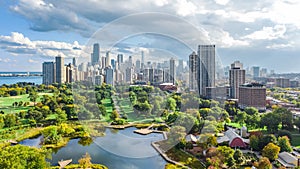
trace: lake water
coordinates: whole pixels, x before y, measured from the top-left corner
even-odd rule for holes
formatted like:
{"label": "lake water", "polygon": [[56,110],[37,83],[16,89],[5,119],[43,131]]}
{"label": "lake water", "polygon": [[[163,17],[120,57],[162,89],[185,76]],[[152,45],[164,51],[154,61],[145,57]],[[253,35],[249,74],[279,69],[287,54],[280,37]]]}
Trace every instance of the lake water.
{"label": "lake water", "polygon": [[[147,135],[139,135],[132,132],[137,128],[132,127],[122,130],[118,130],[106,129],[105,136],[101,137],[96,137],[93,142],[89,145],[84,146],[78,143],[79,139],[74,139],[70,140],[68,144],[64,147],[52,153],[52,160],[49,161],[53,165],[57,165],[57,161],[63,160],[72,159],[73,163],[77,163],[80,158],[87,152],[90,154],[93,163],[98,163],[103,164],[110,169],[164,169],[166,162],[156,151],[151,145],[151,142],[160,140],[164,139],[162,134],[154,133]],[[22,144],[34,146],[39,145],[34,141],[27,141],[32,139],[28,139]],[[35,140],[39,140],[39,138],[35,138]]]}
{"label": "lake water", "polygon": [[8,84],[14,84],[20,82],[31,82],[37,84],[42,84],[42,76],[28,76],[20,77],[22,76],[17,77],[13,76],[8,76],[10,77],[0,77],[0,85],[6,84],[10,85]]}

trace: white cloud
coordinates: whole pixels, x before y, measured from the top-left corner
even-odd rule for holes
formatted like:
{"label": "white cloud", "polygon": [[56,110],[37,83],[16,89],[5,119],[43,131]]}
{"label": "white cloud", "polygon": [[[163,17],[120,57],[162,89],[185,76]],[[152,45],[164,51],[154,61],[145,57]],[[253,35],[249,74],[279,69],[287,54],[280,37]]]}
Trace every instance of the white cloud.
{"label": "white cloud", "polygon": [[281,49],[294,47],[293,46],[294,43],[292,41],[291,43],[285,44],[274,44],[266,46],[267,49]]}
{"label": "white cloud", "polygon": [[76,40],[73,44],[64,42],[48,41],[31,41],[27,36],[26,38],[23,34],[16,32],[12,32],[10,36],[6,36],[0,35],[0,47],[8,52],[13,54],[15,55],[19,54],[23,54],[41,56],[54,57],[58,55],[63,55],[61,56],[69,58],[74,57],[79,57],[80,54],[84,54],[79,49],[83,47],[84,46],[79,45],[77,41]]}
{"label": "white cloud", "polygon": [[40,62],[32,59],[28,59],[28,62],[31,63],[38,63]]}
{"label": "white cloud", "polygon": [[183,16],[191,15],[195,14],[195,13],[197,9],[197,7],[193,2],[185,0],[177,0],[177,3],[176,1],[175,6],[177,10],[176,10],[178,15]]}
{"label": "white cloud", "polygon": [[221,30],[223,29],[219,29],[212,32],[212,34],[211,39],[212,43],[217,44],[218,47],[225,48],[235,47],[248,46],[249,44],[249,42],[245,40],[234,39],[228,32]]}
{"label": "white cloud", "polygon": [[243,37],[243,39],[261,40],[272,40],[280,38],[284,38],[284,34],[286,33],[286,29],[285,25],[276,25],[273,27],[263,27],[263,29],[258,31],[256,31],[248,35]]}
{"label": "white cloud", "polygon": [[224,5],[228,4],[230,0],[215,0],[216,3],[220,5]]}

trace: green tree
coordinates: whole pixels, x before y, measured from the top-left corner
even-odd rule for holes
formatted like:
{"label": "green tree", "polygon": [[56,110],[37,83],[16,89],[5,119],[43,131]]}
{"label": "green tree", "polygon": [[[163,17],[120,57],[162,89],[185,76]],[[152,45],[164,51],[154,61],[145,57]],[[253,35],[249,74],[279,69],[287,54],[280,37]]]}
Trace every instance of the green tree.
{"label": "green tree", "polygon": [[37,92],[34,90],[30,90],[28,98],[30,99],[30,101],[34,103],[34,107],[38,98],[39,97]]}
{"label": "green tree", "polygon": [[244,111],[249,115],[253,115],[258,114],[258,110],[256,108],[252,107],[247,107],[247,109],[246,107]]}
{"label": "green tree", "polygon": [[234,165],[234,162],[232,161],[234,153],[234,149],[231,148],[227,146],[218,146],[217,149],[222,155],[224,158],[224,163],[226,163],[230,166]]}
{"label": "green tree", "polygon": [[253,150],[258,151],[260,150],[259,145],[259,141],[260,141],[258,137],[256,135],[252,135],[250,138],[250,146]]}
{"label": "green tree", "polygon": [[295,127],[296,125],[299,131],[300,134],[300,118],[297,118],[294,123]]}
{"label": "green tree", "polygon": [[170,97],[167,99],[167,104],[166,105],[168,110],[175,111],[176,109],[176,105],[177,107],[176,102],[176,100],[174,98]]}
{"label": "green tree", "polygon": [[0,155],[0,168],[3,169],[25,169],[34,168],[38,169],[47,168],[51,165],[45,160],[49,157],[49,153],[46,150],[37,148],[33,148],[28,146],[18,145],[15,146],[9,146],[2,149],[1,148]]}
{"label": "green tree", "polygon": [[240,125],[244,125],[245,123],[246,118],[247,120],[247,114],[243,111],[239,111],[236,116],[235,119],[235,121],[239,123]]}
{"label": "green tree", "polygon": [[278,157],[278,155],[280,151],[280,147],[272,143],[267,144],[263,149],[262,152],[262,156],[266,157],[272,161],[276,160]]}
{"label": "green tree", "polygon": [[262,127],[266,126],[269,133],[274,133],[278,131],[279,125],[281,123],[281,119],[278,114],[271,112],[273,113],[268,113],[263,116],[262,115],[261,122],[261,127]]}
{"label": "green tree", "polygon": [[293,115],[291,111],[285,108],[280,107],[280,108],[275,109],[274,112],[274,113],[278,115],[278,118],[279,116],[281,121],[282,127],[282,129],[286,129],[289,130],[293,129]]}
{"label": "green tree", "polygon": [[62,124],[60,123],[67,121],[67,115],[65,111],[59,108],[57,109],[56,109],[55,113],[57,114],[56,121],[58,124]]}
{"label": "green tree", "polygon": [[114,120],[120,117],[119,112],[118,114],[117,110],[113,110],[110,116],[111,119]]}
{"label": "green tree", "polygon": [[15,114],[8,114],[6,115],[5,116],[4,121],[5,127],[12,127],[16,125],[17,123],[17,118]]}
{"label": "green tree", "polygon": [[235,150],[233,157],[235,161],[239,164],[240,164],[244,163],[245,159],[245,158],[241,150],[237,149],[238,150]]}
{"label": "green tree", "polygon": [[105,116],[107,114],[106,107],[104,105],[100,104],[99,106],[98,104],[99,111],[100,111],[102,116]]}
{"label": "green tree", "polygon": [[291,152],[293,150],[290,143],[289,138],[286,136],[281,136],[283,137],[279,137],[278,140],[278,145],[280,148],[280,152],[285,152],[283,151],[287,152]]}

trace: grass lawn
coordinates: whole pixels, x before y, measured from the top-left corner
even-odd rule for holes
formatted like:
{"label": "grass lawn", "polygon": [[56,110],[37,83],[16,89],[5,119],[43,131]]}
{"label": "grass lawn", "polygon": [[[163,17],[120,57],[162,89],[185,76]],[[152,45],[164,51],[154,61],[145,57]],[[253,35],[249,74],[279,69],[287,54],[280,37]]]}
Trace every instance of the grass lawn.
{"label": "grass lawn", "polygon": [[[27,111],[31,106],[26,106],[14,107],[11,105],[15,102],[18,102],[22,101],[23,103],[26,102],[30,102],[30,99],[28,98],[28,94],[24,94],[26,95],[13,96],[7,97],[0,97],[0,112],[1,110],[4,111],[6,113],[11,113],[23,111]],[[43,95],[53,95],[53,93],[39,93],[39,97],[40,96],[37,100],[37,102],[40,102]]]}
{"label": "grass lawn", "polygon": [[201,163],[198,159],[193,156],[182,151],[175,148],[172,148],[166,152],[167,156],[173,160],[178,162],[184,165],[186,165],[193,169],[205,169],[206,167],[205,165]]}
{"label": "grass lawn", "polygon": [[101,101],[104,106],[105,106],[106,110],[106,115],[104,116],[102,116],[102,120],[100,121],[112,121],[110,119],[110,115],[112,112],[113,106],[110,99],[104,99]]}
{"label": "grass lawn", "polygon": [[237,128],[241,128],[242,126],[238,123],[226,123],[227,126],[229,126]]}

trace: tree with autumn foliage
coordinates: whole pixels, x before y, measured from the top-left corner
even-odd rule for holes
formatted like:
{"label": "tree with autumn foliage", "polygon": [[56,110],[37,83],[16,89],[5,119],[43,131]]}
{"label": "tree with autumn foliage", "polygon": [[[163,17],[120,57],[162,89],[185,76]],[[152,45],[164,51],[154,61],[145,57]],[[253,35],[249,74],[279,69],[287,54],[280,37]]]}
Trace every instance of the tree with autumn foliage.
{"label": "tree with autumn foliage", "polygon": [[278,157],[278,155],[280,151],[280,147],[274,144],[274,143],[270,143],[268,144],[263,148],[262,152],[262,156],[265,157],[269,158],[272,161],[276,160]]}

